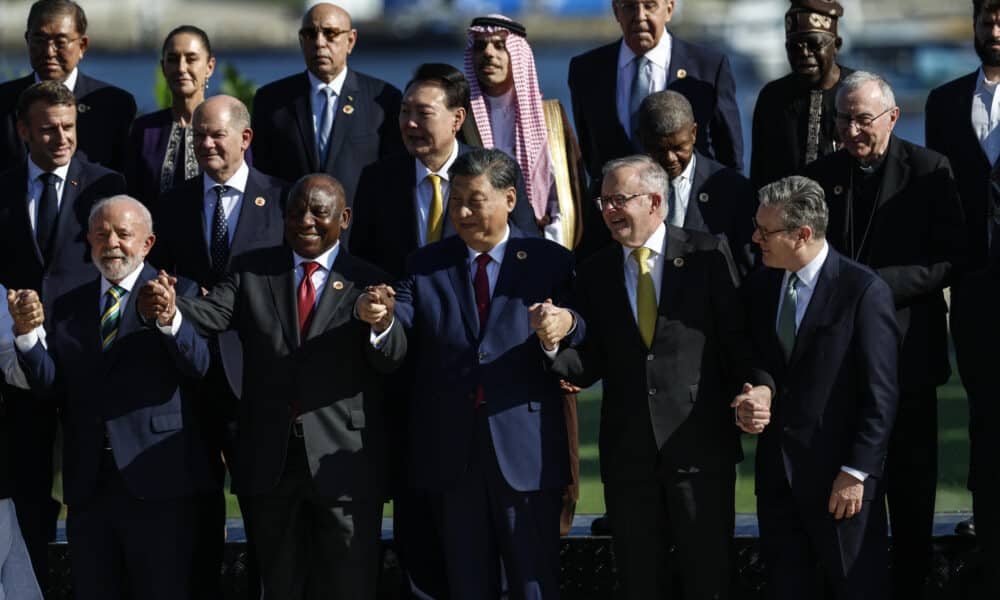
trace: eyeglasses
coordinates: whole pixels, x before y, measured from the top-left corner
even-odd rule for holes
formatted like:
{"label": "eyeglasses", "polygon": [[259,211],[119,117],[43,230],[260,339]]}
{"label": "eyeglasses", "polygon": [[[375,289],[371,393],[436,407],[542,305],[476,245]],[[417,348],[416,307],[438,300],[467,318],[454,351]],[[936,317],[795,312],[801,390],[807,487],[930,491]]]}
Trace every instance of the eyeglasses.
{"label": "eyeglasses", "polygon": [[662,5],[658,1],[652,0],[645,0],[643,1],[635,1],[631,2],[617,1],[614,3],[622,13],[624,16],[631,17],[638,14],[640,7],[647,13],[652,13],[658,11]]}
{"label": "eyeglasses", "polygon": [[779,233],[794,231],[794,229],[786,228],[780,228],[772,230],[768,230],[761,226],[756,220],[756,218],[752,218],[752,224],[762,242],[767,242],[769,236]]}
{"label": "eyeglasses", "polygon": [[830,45],[835,41],[835,37],[824,36],[825,40],[821,42],[814,39],[810,39],[803,41],[786,41],[785,45],[786,51],[790,53],[796,51],[800,52],[804,50],[813,54],[817,54]]}
{"label": "eyeglasses", "polygon": [[594,199],[597,205],[601,210],[605,210],[609,208],[621,209],[631,200],[638,197],[650,195],[650,193],[637,193],[633,194],[618,194],[606,196],[600,196]]}
{"label": "eyeglasses", "polygon": [[853,123],[860,129],[864,130],[870,128],[876,120],[895,109],[895,107],[892,107],[875,116],[864,114],[852,117],[851,115],[838,112],[835,116],[835,121],[837,126],[844,129],[849,129]]}
{"label": "eyeglasses", "polygon": [[326,41],[332,42],[341,35],[346,33],[350,33],[351,29],[344,30],[333,28],[323,28],[319,29],[312,27],[303,27],[298,32],[300,37],[312,41],[316,41],[319,36],[322,35]]}
{"label": "eyeglasses", "polygon": [[45,35],[38,34],[34,34],[27,37],[28,44],[33,48],[41,49],[43,48],[47,49],[51,45],[57,50],[63,50],[81,39],[80,37],[74,38],[63,36],[50,37]]}

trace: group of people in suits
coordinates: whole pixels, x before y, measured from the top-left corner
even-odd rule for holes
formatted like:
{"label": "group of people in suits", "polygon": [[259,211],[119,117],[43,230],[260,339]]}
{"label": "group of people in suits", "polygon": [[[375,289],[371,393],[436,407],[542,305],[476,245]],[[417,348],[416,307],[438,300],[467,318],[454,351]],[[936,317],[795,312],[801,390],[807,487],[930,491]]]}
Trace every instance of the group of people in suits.
{"label": "group of people in suits", "polygon": [[[1000,205],[992,97],[1000,71],[1000,1],[974,0],[975,45],[983,68],[930,93],[926,149],[892,135],[900,114],[890,85],[877,75],[837,65],[839,4],[828,0],[793,0],[784,20],[791,75],[765,86],[755,108],[750,180],[742,175],[744,156],[733,77],[726,55],[684,41],[669,31],[675,0],[617,0],[611,4],[623,38],[571,59],[572,126],[559,102],[542,100],[525,26],[502,15],[478,16],[469,26],[463,66],[421,64],[403,90],[348,66],[358,36],[345,9],[322,2],[305,11],[298,36],[306,70],[259,88],[251,111],[234,97],[205,95],[216,62],[207,33],[187,24],[168,33],[160,60],[172,106],[135,120],[135,102],[126,91],[86,77],[78,67],[88,45],[86,14],[73,0],[37,0],[28,15],[25,38],[34,74],[0,85],[0,239],[12,260],[0,265],[8,303],[0,336],[4,380],[0,439],[0,549],[0,591],[16,600],[40,598],[59,505],[51,497],[56,422],[63,428],[62,467],[76,597],[219,598],[227,470],[244,517],[251,557],[251,598],[372,598],[377,590],[382,503],[392,496],[405,598],[557,597],[560,537],[571,521],[578,488],[575,392],[602,381],[601,476],[625,597],[727,598],[739,433],[758,435],[756,482],[761,539],[772,597],[917,598],[928,575],[936,473],[936,388],[949,377],[944,289],[952,286],[952,332],[971,407],[972,470],[977,533],[988,556],[1000,556],[988,385],[995,206]],[[888,524],[894,537],[889,577]]]}

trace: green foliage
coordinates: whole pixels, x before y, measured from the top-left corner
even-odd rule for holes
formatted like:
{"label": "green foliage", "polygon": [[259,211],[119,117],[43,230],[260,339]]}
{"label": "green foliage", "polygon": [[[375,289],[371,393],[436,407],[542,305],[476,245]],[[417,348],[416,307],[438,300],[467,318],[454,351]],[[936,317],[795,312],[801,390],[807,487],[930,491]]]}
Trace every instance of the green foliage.
{"label": "green foliage", "polygon": [[238,99],[252,112],[253,108],[252,105],[253,99],[257,86],[254,82],[244,77],[234,65],[225,62],[222,66],[223,77],[220,89],[221,93],[232,96]]}
{"label": "green foliage", "polygon": [[158,64],[155,72],[154,91],[154,97],[158,108],[163,109],[171,107],[172,103],[172,95],[161,69]]}

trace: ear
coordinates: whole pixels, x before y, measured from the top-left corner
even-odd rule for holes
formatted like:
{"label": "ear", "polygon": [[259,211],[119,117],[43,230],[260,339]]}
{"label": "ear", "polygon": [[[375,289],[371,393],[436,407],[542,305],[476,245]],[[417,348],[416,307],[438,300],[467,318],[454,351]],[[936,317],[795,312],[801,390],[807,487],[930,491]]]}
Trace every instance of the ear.
{"label": "ear", "polygon": [[696,122],[692,123],[691,132],[691,136],[695,139],[697,139],[698,125]]}
{"label": "ear", "polygon": [[144,257],[148,255],[155,243],[156,239],[155,234],[151,233],[144,242],[143,249],[143,255]]}
{"label": "ear", "polygon": [[347,55],[351,54],[356,43],[358,38],[357,30],[352,28],[347,36]]}
{"label": "ear", "polygon": [[214,74],[214,70],[216,65],[216,60],[214,56],[210,56],[207,61],[207,68],[206,79],[210,77]]}
{"label": "ear", "polygon": [[89,44],[89,37],[85,35],[82,35],[78,42],[78,45],[80,49],[81,58],[85,53],[88,48]]}
{"label": "ear", "polygon": [[461,128],[463,124],[466,117],[466,111],[464,107],[459,107],[454,111],[455,115],[455,119],[454,132],[452,133],[457,133]]}
{"label": "ear", "polygon": [[654,212],[659,212],[663,203],[663,196],[658,193],[653,193],[649,194],[650,200],[651,213]]}
{"label": "ear", "polygon": [[28,143],[30,135],[29,132],[29,128],[19,117],[16,121],[16,127],[18,135],[24,143]]}
{"label": "ear", "polygon": [[340,222],[340,226],[341,230],[345,230],[349,227],[352,215],[351,207],[346,207],[341,211]]}
{"label": "ear", "polygon": [[241,146],[241,150],[245,152],[248,149],[253,138],[253,130],[248,127],[243,130],[242,135]]}
{"label": "ear", "polygon": [[510,213],[512,212],[516,204],[517,200],[517,192],[515,187],[510,187],[505,190],[505,199],[507,206],[507,212]]}

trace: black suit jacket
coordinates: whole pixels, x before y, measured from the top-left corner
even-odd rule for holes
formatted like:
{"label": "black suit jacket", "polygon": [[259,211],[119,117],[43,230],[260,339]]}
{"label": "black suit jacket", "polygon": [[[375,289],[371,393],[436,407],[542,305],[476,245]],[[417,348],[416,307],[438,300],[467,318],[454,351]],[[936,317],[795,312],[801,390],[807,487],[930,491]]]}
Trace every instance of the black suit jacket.
{"label": "black suit jacket", "polygon": [[624,255],[620,244],[609,245],[578,269],[575,299],[588,328],[582,346],[565,350],[557,356],[552,370],[583,388],[603,379],[603,396],[599,445],[602,480],[609,484],[649,480],[659,472],[731,469],[742,456],[730,403],[744,382],[774,386],[766,372],[751,369],[752,356],[733,266],[724,243],[711,235],[667,225],[667,240],[656,326],[651,349],[643,343],[625,290]]}
{"label": "black suit jacket", "polygon": [[[743,167],[743,143],[738,107],[735,100],[735,85],[727,57],[717,51],[691,44],[673,35],[670,64],[667,71],[667,89],[682,93],[691,103],[699,127],[696,146],[700,152],[740,171]],[[621,39],[574,57],[570,62],[568,82],[570,87],[575,125],[587,170],[593,182],[601,179],[601,169],[606,161],[637,153],[618,119],[616,97],[618,53]]]}
{"label": "black suit jacket", "polygon": [[303,340],[299,333],[293,253],[284,246],[254,250],[239,257],[230,274],[204,298],[178,299],[179,310],[199,328],[209,334],[229,330],[238,331],[244,348],[246,365],[239,418],[239,435],[236,466],[242,493],[252,495],[270,492],[280,480],[284,465],[292,416],[292,402],[297,403],[302,419],[309,466],[317,494],[335,500],[382,502],[387,492],[389,439],[385,436],[388,407],[382,393],[383,375],[396,369],[406,353],[406,337],[400,324],[393,325],[381,349],[375,349],[369,341],[370,327],[354,317],[354,304],[366,285],[388,281],[388,275],[340,248]]}
{"label": "black suit jacket", "polygon": [[33,289],[38,291],[46,308],[60,294],[90,280],[94,273],[88,244],[86,240],[89,212],[93,204],[99,199],[117,194],[125,193],[125,182],[120,174],[88,162],[77,154],[70,162],[59,211],[55,237],[50,256],[46,259],[38,247],[27,208],[27,162],[23,161],[19,166],[0,174],[0,186],[5,192],[0,204],[0,249],[5,256],[17,258],[0,262],[0,279],[11,289]]}
{"label": "black suit jacket", "polygon": [[252,126],[255,135],[252,144],[254,166],[266,173],[292,183],[307,173],[324,172],[336,178],[344,186],[349,206],[353,203],[357,182],[363,168],[380,158],[403,150],[398,120],[402,93],[388,83],[348,68],[332,129],[327,163],[320,165],[309,96],[310,86],[308,77],[305,72],[270,83],[260,88],[254,97]]}
{"label": "black suit jacket", "polygon": [[[73,93],[78,101],[77,134],[78,153],[82,152],[87,159],[119,172],[123,172],[129,131],[137,110],[134,97],[124,90],[107,83],[89,77],[79,72]],[[3,83],[0,87],[0,171],[14,167],[27,157],[26,145],[19,138],[16,127],[16,107],[18,98],[22,91],[34,83],[34,73],[25,77]]]}
{"label": "black suit jacket", "polygon": [[870,474],[864,485],[866,499],[874,496],[881,474],[898,403],[897,358],[899,335],[890,288],[869,269],[843,257],[831,248],[818,278],[813,295],[799,327],[792,355],[787,363],[775,332],[784,270],[763,268],[750,276],[745,287],[755,363],[774,376],[777,391],[773,399],[771,421],[758,440],[756,458],[756,491],[762,502],[769,495],[785,496],[789,484],[794,497],[806,507],[810,518],[831,519],[826,509],[833,482],[842,465]]}
{"label": "black suit jacket", "polygon": [[[964,263],[966,254],[966,232],[961,208],[947,159],[939,154],[892,136],[881,170],[877,206],[865,246],[866,263],[884,279],[892,291],[903,341],[899,358],[901,386],[904,390],[943,384],[951,374],[947,348],[946,307],[942,290],[950,284],[953,270]],[[844,149],[813,162],[805,173],[823,186],[829,210],[828,242],[849,257],[852,245],[847,212],[854,202],[851,175],[854,161]],[[857,231],[855,245],[859,244],[864,232]]]}
{"label": "black suit jacket", "polygon": [[[351,253],[369,261],[397,277],[402,277],[407,256],[419,247],[419,237],[415,195],[417,183],[414,158],[405,151],[382,159],[365,168],[360,179],[356,196],[350,239]],[[523,176],[518,169],[517,190],[517,201],[508,221],[522,231],[522,237],[541,237],[526,193]],[[455,230],[446,212],[442,237],[454,236]],[[475,149],[459,142],[459,156]]]}

